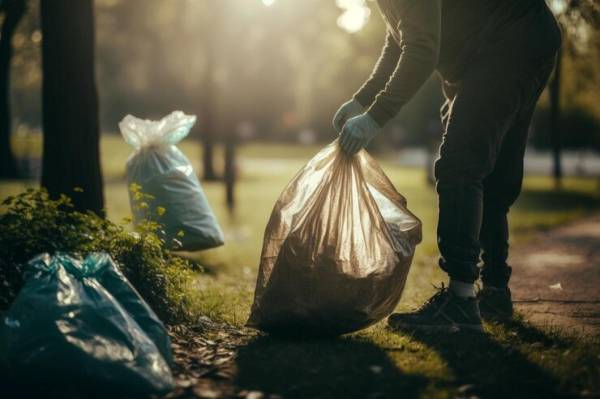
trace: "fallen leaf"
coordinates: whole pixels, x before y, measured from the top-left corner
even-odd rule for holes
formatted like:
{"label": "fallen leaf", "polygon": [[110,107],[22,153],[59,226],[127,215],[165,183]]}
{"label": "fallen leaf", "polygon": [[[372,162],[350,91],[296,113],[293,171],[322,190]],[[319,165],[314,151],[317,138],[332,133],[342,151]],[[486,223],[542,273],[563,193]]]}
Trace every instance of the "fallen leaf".
{"label": "fallen leaf", "polygon": [[210,388],[206,387],[195,387],[194,390],[194,394],[203,399],[217,399],[222,397],[221,393]]}
{"label": "fallen leaf", "polygon": [[265,397],[265,396],[262,392],[258,391],[251,391],[246,395],[246,399],[264,399]]}
{"label": "fallen leaf", "polygon": [[464,395],[468,395],[472,394],[475,388],[475,385],[471,384],[467,384],[463,385],[458,388],[458,392]]}

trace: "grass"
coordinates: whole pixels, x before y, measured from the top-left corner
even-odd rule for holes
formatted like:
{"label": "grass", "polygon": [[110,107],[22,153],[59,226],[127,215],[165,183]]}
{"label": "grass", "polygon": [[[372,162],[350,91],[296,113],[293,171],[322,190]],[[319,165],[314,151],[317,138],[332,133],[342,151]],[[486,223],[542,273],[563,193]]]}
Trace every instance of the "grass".
{"label": "grass", "polygon": [[576,396],[597,393],[600,387],[597,377],[600,372],[597,343],[567,340],[557,333],[540,331],[520,321],[515,321],[508,325],[487,325],[486,334],[432,335],[391,333],[379,326],[363,333],[328,341],[312,341],[296,342],[260,337],[241,349],[237,359],[238,371],[236,383],[244,389],[278,393],[288,397],[361,398],[431,397],[436,398],[465,397],[514,397],[543,398]]}
{"label": "grass", "polygon": [[[392,397],[543,397],[600,395],[600,347],[598,339],[569,337],[561,332],[534,328],[522,320],[506,325],[486,325],[486,334],[475,336],[428,336],[391,333],[381,323],[361,332],[333,340],[300,342],[258,337],[240,349],[237,359],[236,383],[241,389],[263,391],[290,397],[346,397],[369,398]],[[284,186],[300,167],[317,151],[318,147],[294,147],[283,145],[252,144],[240,147],[238,163],[240,179],[236,189],[237,206],[233,215],[226,211],[224,187],[219,183],[203,183],[204,188],[225,231],[227,244],[221,248],[200,253],[184,254],[204,266],[207,272],[198,276],[196,310],[210,317],[241,326],[247,317],[252,298],[264,229],[274,203]],[[562,191],[553,191],[550,179],[543,177],[527,177],[521,197],[511,213],[512,244],[520,244],[540,231],[569,221],[600,208],[600,196],[595,179],[566,178]],[[385,158],[381,164],[401,193],[407,197],[410,209],[423,220],[424,241],[418,248],[404,295],[397,309],[406,310],[417,306],[434,292],[431,284],[446,280],[445,276],[436,266],[436,197],[433,188],[425,184],[424,170],[399,167]],[[130,215],[126,185],[123,179],[125,161],[131,150],[118,136],[105,136],[102,142],[108,216],[115,221]],[[189,140],[180,146],[198,169],[201,155],[199,145]],[[0,184],[0,198],[19,191],[35,183],[8,182]],[[18,151],[24,150],[16,143]]]}

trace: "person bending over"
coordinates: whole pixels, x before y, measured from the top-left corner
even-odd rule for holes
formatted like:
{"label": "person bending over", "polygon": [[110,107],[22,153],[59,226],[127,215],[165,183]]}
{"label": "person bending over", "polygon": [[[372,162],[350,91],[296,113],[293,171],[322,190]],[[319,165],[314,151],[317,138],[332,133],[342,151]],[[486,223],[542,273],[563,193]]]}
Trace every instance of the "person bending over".
{"label": "person bending over", "polygon": [[[509,232],[507,214],[520,193],[523,176],[523,161],[529,126],[536,103],[552,72],[562,37],[556,21],[543,0],[376,0],[387,27],[385,44],[371,76],[349,101],[342,105],[334,117],[334,126],[340,134],[340,145],[347,154],[353,155],[368,144],[414,95],[435,70],[441,75],[446,101],[441,111],[444,131],[439,157],[435,164],[436,189],[439,200],[439,217],[437,237],[440,254],[439,266],[449,275],[449,287],[441,289],[416,312],[392,315],[387,321],[392,328],[461,329],[482,330],[482,317],[504,318],[512,316],[511,294],[508,285],[512,268],[507,264]],[[481,275],[483,289],[476,295],[474,284]],[[484,265],[479,268],[480,254]]]}

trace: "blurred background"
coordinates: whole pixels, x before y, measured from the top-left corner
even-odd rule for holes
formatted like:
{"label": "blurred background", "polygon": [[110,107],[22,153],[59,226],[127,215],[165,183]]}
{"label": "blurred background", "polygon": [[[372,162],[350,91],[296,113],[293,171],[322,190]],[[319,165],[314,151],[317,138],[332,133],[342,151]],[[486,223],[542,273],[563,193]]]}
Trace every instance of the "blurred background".
{"label": "blurred background", "polygon": [[[100,124],[102,133],[115,135],[118,121],[128,112],[141,117],[158,118],[177,108],[200,117],[192,136],[208,146],[233,134],[241,142],[269,142],[311,144],[331,141],[335,136],[331,126],[332,115],[340,104],[349,98],[369,75],[383,42],[384,26],[374,2],[362,0],[171,0],[95,0],[96,35],[96,72],[100,106]],[[560,142],[567,173],[590,174],[599,170],[596,156],[600,147],[600,34],[593,18],[594,3],[555,0],[550,3],[560,19],[565,35],[560,82]],[[41,132],[42,118],[41,88],[42,84],[41,51],[42,38],[38,0],[27,0],[26,10],[12,38],[13,45],[11,93],[13,132],[16,136],[27,136]],[[423,164],[427,161],[427,153],[436,150],[441,130],[438,114],[441,98],[438,79],[435,75],[372,147],[398,150],[414,149],[402,157],[402,162]],[[530,169],[538,173],[551,172],[550,157],[537,153],[552,150],[553,134],[550,96],[546,92],[540,103],[531,135]],[[217,172],[209,161],[205,166],[205,178],[214,178]]]}
{"label": "blurred background", "polygon": [[[351,97],[370,73],[384,43],[385,27],[374,2],[362,0],[84,0],[76,1],[0,0],[2,29],[0,48],[0,117],[0,199],[41,183],[56,194],[65,187],[82,186],[85,193],[73,193],[77,205],[100,212],[105,207],[109,218],[116,221],[130,214],[124,170],[131,149],[118,134],[117,123],[127,114],[155,120],[177,109],[198,116],[198,122],[181,147],[194,165],[226,235],[227,245],[222,248],[192,255],[218,278],[202,280],[204,285],[215,285],[220,299],[231,287],[233,295],[226,301],[206,295],[207,306],[230,306],[227,318],[239,320],[236,303],[250,300],[265,225],[275,200],[296,171],[324,145],[337,137],[330,123],[338,106]],[[525,190],[512,215],[513,241],[598,208],[600,165],[600,7],[595,0],[551,0],[550,5],[565,32],[557,71],[538,105],[526,160]],[[442,135],[439,112],[442,100],[439,77],[433,76],[416,97],[370,146],[412,209],[424,222],[425,238],[414,263],[423,284],[409,284],[411,302],[427,297],[428,282],[441,276],[435,265],[436,198],[430,172]],[[68,103],[71,98],[82,99],[78,104]],[[100,151],[95,150],[99,134]]]}
{"label": "blurred background", "polygon": [[[132,281],[150,303],[173,305],[164,314],[173,320],[183,308],[189,323],[204,332],[206,317],[242,328],[252,302],[265,227],[277,198],[300,168],[337,135],[332,128],[333,113],[367,80],[384,42],[385,28],[374,1],[366,0],[0,0],[0,254],[0,314],[15,291],[8,282],[21,281],[20,270],[10,259],[29,259],[32,252],[76,249],[89,252],[89,242],[111,243],[107,251],[129,253],[122,269],[135,271]],[[521,196],[510,212],[512,288],[520,309],[539,309],[542,331],[525,324],[487,326],[482,339],[433,338],[423,341],[391,332],[381,323],[346,339],[301,344],[261,338],[241,346],[232,371],[219,355],[230,338],[215,338],[218,346],[179,347],[175,356],[210,353],[211,361],[177,360],[205,376],[222,384],[221,364],[248,398],[273,398],[255,390],[295,397],[334,397],[326,392],[347,392],[339,397],[442,397],[598,397],[598,340],[565,341],[557,332],[579,330],[565,323],[565,314],[578,324],[600,325],[598,247],[600,211],[600,2],[596,0],[547,0],[565,33],[557,67],[537,107],[525,161],[526,175]],[[190,160],[226,237],[224,247],[198,252],[163,255],[144,232],[133,240],[125,165],[133,150],[118,133],[118,122],[127,114],[157,120],[175,110],[199,116],[195,127],[178,146]],[[436,237],[437,199],[431,171],[443,133],[438,115],[442,101],[439,78],[435,75],[368,148],[423,224],[423,241],[417,248],[398,311],[406,311],[422,305],[448,277],[439,269]],[[89,213],[75,224],[55,202],[31,200],[43,186],[54,199],[64,193],[71,197],[77,210],[90,211],[123,227],[117,228]],[[200,397],[223,397],[185,380],[177,370],[178,383],[191,388]],[[181,257],[192,261],[181,269]],[[7,198],[33,188],[12,201]],[[557,331],[548,321],[562,323]]]}

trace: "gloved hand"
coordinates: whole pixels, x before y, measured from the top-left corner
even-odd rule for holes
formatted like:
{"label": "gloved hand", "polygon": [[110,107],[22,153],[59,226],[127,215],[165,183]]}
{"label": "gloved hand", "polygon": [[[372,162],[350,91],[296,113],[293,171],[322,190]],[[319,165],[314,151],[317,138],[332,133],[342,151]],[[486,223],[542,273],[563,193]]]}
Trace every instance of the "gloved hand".
{"label": "gloved hand", "polygon": [[363,148],[380,132],[381,128],[372,118],[367,112],[360,115],[349,119],[344,126],[340,135],[340,144],[343,151],[347,154],[351,156],[355,154]]}
{"label": "gloved hand", "polygon": [[333,125],[336,132],[341,133],[343,127],[347,120],[364,112],[366,112],[364,108],[357,100],[351,99],[342,105],[336,113],[333,119]]}

